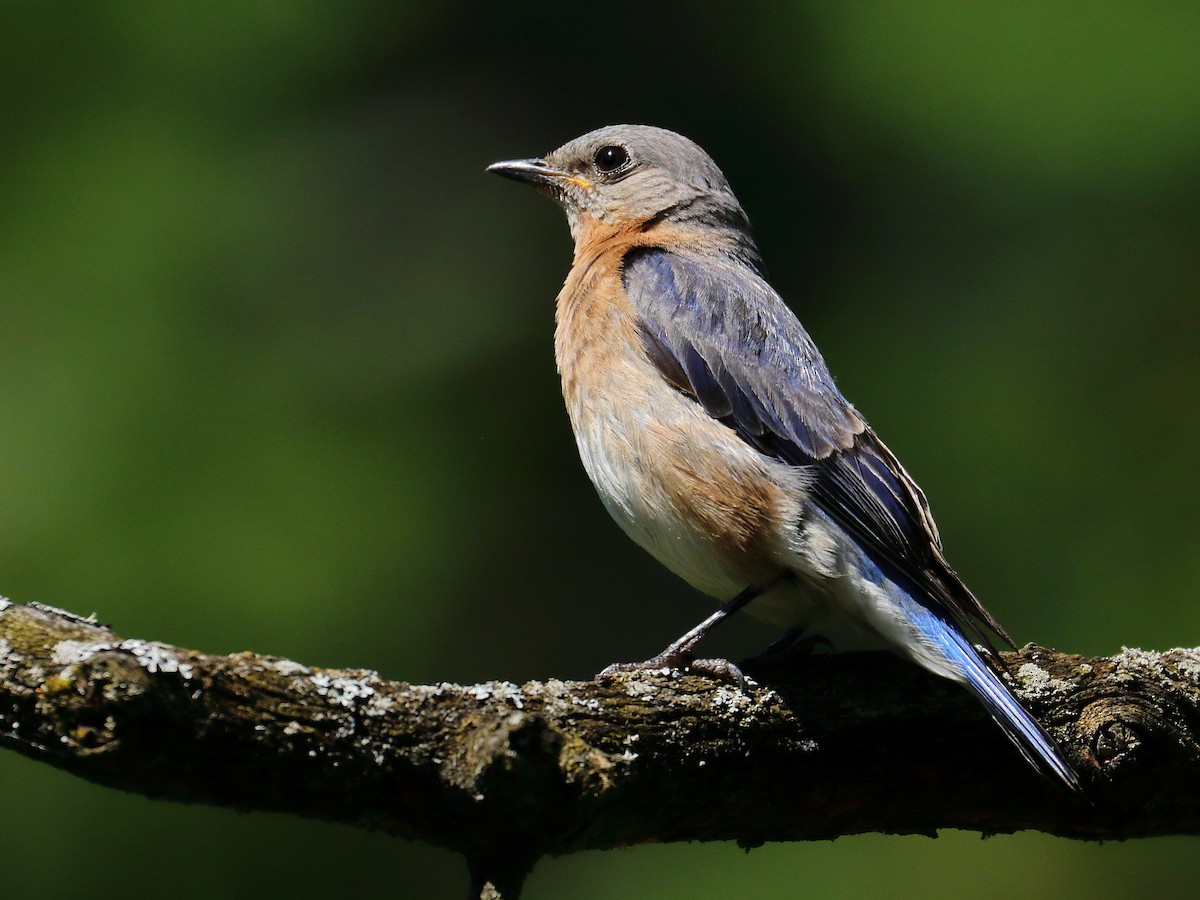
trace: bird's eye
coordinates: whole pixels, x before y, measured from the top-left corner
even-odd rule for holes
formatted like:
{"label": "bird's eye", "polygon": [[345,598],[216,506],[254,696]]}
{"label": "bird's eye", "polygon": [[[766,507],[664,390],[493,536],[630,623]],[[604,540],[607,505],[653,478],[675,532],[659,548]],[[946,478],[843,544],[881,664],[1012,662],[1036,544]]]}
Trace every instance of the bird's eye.
{"label": "bird's eye", "polygon": [[618,145],[607,145],[597,151],[594,158],[594,163],[598,171],[604,174],[612,173],[626,166],[630,160],[629,154],[625,148]]}

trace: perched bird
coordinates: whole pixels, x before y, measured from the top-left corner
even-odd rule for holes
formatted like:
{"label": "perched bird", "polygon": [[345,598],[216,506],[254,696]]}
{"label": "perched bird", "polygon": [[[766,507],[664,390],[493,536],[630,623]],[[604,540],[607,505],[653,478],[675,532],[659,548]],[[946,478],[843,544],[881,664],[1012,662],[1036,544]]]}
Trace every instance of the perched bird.
{"label": "perched bird", "polygon": [[840,650],[884,647],[970,690],[1038,772],[1077,791],[1080,779],[1047,732],[1017,701],[969,638],[991,632],[1012,641],[948,565],[924,494],[836,386],[821,355],[798,319],[766,280],[747,217],[718,166],[696,143],[668,129],[620,124],[589,132],[541,158],[497,162],[488,171],[544,188],[565,208],[575,246],[573,265],[557,298],[555,352],[565,401],[585,469],[609,512],[632,539],[699,590],[728,602],[646,665],[696,666],[693,650],[708,629],[743,606],[772,621],[809,627]]}

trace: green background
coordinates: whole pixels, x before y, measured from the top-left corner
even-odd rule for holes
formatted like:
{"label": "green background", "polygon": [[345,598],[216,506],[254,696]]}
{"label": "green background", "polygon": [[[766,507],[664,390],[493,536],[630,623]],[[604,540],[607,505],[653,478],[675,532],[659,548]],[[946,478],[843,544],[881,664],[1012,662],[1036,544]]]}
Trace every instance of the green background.
{"label": "green background", "polygon": [[[655,123],[689,134],[716,157],[754,220],[772,279],[815,335],[842,387],[927,490],[953,563],[1014,637],[1085,653],[1198,644],[1200,551],[1198,290],[1200,286],[1200,5],[1123,2],[816,3],[733,11],[721,4],[205,3],[3,4],[0,25],[0,594],[96,614],[123,634],[220,652],[251,649],[413,681],[586,676],[612,661],[644,658],[696,621],[710,606],[624,539],[597,502],[578,462],[552,367],[552,302],[571,259],[566,225],[552,203],[482,172],[492,160],[539,154],[592,127],[619,121]],[[0,752],[0,880],[10,896],[460,896],[467,881],[451,853],[335,825],[158,803],[93,786]],[[1096,846],[1029,834],[991,839],[948,832],[938,839],[867,836],[742,852],[731,845],[658,846],[545,861],[531,877],[527,897],[1124,897],[1200,884],[1200,855],[1187,837]]]}

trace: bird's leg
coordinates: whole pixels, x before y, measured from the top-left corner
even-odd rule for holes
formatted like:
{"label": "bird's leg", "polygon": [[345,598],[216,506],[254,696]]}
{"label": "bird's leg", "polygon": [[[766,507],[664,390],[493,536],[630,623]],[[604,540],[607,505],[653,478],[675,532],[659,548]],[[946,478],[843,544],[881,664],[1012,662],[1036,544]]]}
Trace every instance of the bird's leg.
{"label": "bird's leg", "polygon": [[753,585],[743,590],[706,619],[679,638],[657,655],[643,662],[612,664],[605,668],[597,677],[606,677],[625,672],[667,668],[685,669],[730,679],[745,687],[745,677],[737,666],[725,659],[696,659],[693,652],[697,644],[717,625],[741,609],[764,592],[765,588]]}

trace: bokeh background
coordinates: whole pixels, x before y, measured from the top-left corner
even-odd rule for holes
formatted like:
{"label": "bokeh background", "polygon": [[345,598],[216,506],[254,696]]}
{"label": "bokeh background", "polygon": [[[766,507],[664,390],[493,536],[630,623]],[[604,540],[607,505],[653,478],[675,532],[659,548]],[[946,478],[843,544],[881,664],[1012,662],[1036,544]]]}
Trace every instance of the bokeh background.
{"label": "bokeh background", "polygon": [[[578,464],[551,356],[552,300],[571,259],[563,216],[535,193],[483,173],[489,161],[541,153],[586,130],[617,121],[656,123],[691,135],[718,159],[756,224],[771,277],[814,333],[841,385],[928,491],[954,565],[1015,637],[1087,653],[1200,644],[1198,257],[1200,233],[1200,5],[1122,2],[891,3],[583,5],[206,1],[202,3],[5,3],[0,23],[0,594],[97,614],[123,634],[222,652],[251,648],[321,665],[355,665],[410,681],[587,676],[610,661],[644,658],[694,622],[709,606],[625,540],[603,512]],[[323,823],[159,803],[116,793],[0,752],[0,867],[5,894],[193,897],[460,896],[466,872],[449,852]],[[949,832],[937,839],[866,836],[742,852],[731,845],[663,846],[545,861],[530,879],[528,897],[1129,897],[1200,884],[1200,847],[1187,837],[1098,846],[1030,834],[991,839]],[[770,635],[750,630],[721,638],[759,644]]]}

